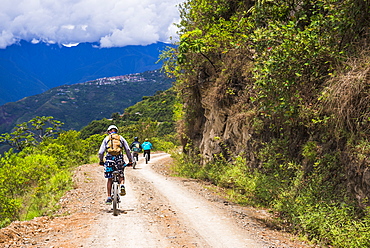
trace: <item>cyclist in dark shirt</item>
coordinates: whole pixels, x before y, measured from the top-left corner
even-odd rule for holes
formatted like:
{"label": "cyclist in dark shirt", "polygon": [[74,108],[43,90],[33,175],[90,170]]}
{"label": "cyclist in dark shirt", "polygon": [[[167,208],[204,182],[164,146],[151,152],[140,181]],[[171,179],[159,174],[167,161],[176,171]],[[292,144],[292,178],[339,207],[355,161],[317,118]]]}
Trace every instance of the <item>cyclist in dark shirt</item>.
{"label": "cyclist in dark shirt", "polygon": [[138,153],[141,152],[142,148],[141,144],[138,140],[138,137],[136,137],[135,136],[134,141],[130,146],[131,151],[133,151],[133,157],[135,157],[137,162],[139,160]]}

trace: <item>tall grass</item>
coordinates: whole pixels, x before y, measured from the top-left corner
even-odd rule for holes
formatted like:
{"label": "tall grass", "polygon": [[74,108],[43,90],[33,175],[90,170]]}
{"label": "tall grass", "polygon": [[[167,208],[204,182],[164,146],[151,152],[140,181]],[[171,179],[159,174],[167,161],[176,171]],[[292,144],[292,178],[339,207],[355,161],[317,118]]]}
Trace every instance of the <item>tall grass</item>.
{"label": "tall grass", "polygon": [[[363,210],[357,208],[347,199],[339,194],[337,186],[325,180],[327,174],[320,170],[316,173],[313,173],[308,177],[300,170],[301,166],[293,163],[281,164],[267,173],[257,169],[247,168],[245,159],[239,156],[231,163],[227,162],[220,156],[214,162],[201,166],[196,156],[188,156],[182,153],[178,153],[174,156],[176,160],[173,169],[178,175],[210,181],[217,185],[225,188],[230,200],[236,203],[268,208],[274,212],[279,213],[275,221],[283,228],[301,236],[303,240],[308,240],[319,245],[333,247],[370,247],[370,208]],[[328,167],[332,161],[327,160],[315,165]],[[289,168],[288,175],[283,173]]]}

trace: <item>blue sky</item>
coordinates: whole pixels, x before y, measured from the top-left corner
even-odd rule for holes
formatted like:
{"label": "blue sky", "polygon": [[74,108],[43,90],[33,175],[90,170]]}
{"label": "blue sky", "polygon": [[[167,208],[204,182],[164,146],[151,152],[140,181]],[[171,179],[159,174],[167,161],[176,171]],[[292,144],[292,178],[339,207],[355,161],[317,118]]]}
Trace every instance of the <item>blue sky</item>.
{"label": "blue sky", "polygon": [[0,49],[4,49],[9,46],[22,40],[34,43],[43,42],[53,44],[57,43],[67,46],[71,46],[87,42],[93,43],[97,42],[103,48],[115,47],[121,47],[129,45],[146,45],[158,42],[170,42],[170,37],[176,38],[176,28],[173,23],[179,23],[179,16],[178,5],[184,1],[178,0],[0,0],[1,4],[0,13]]}

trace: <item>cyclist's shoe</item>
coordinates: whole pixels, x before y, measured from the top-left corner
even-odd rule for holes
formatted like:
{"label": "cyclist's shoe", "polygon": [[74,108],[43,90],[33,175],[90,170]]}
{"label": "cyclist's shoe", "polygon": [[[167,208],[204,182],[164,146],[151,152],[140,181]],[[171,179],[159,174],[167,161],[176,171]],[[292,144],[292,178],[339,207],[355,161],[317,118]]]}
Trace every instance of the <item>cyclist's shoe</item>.
{"label": "cyclist's shoe", "polygon": [[126,195],[126,193],[125,186],[123,185],[121,185],[121,189],[120,194],[122,196]]}
{"label": "cyclist's shoe", "polygon": [[112,198],[110,197],[108,197],[105,203],[106,205],[107,203],[107,205],[112,203]]}

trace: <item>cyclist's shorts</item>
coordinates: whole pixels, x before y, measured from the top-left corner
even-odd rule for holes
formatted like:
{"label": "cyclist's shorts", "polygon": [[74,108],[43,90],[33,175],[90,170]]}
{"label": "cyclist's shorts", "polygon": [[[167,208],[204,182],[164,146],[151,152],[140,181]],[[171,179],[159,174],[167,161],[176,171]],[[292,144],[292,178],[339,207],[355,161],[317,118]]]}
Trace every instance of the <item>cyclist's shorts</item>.
{"label": "cyclist's shorts", "polygon": [[124,165],[123,156],[121,153],[120,155],[114,156],[106,156],[106,159],[104,163],[104,169],[105,178],[111,178],[113,177],[112,172],[116,170],[120,171],[121,177],[124,177]]}

